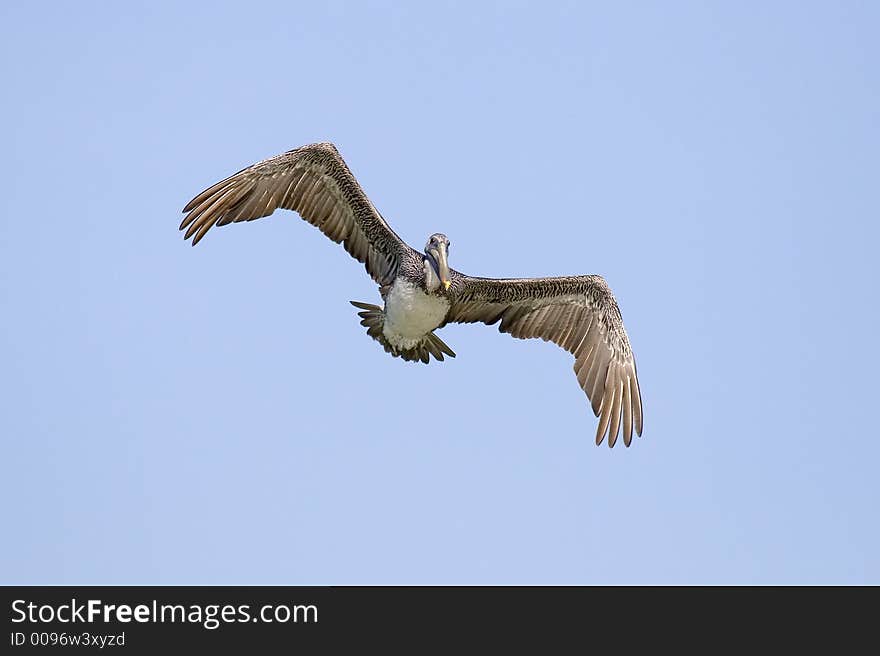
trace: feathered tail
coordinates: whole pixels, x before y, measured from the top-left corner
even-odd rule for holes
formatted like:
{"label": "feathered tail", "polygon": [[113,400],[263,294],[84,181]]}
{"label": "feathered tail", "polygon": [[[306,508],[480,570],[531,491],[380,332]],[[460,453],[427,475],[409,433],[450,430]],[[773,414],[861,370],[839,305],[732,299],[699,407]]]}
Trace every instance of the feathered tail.
{"label": "feathered tail", "polygon": [[400,357],[407,361],[420,361],[426,364],[430,362],[431,354],[437,361],[444,361],[444,354],[455,358],[455,352],[432,332],[427,334],[422,342],[410,349],[399,349],[388,342],[383,333],[384,321],[384,312],[379,306],[350,300],[351,305],[363,310],[357,314],[361,317],[361,324],[367,328],[367,334],[382,345],[385,351],[396,357]]}

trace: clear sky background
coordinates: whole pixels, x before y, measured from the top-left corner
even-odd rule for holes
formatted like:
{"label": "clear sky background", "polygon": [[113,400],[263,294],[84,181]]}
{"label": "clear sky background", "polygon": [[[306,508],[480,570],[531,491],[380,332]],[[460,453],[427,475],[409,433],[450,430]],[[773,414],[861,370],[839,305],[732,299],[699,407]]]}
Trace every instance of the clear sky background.
{"label": "clear sky background", "polygon": [[[2,156],[0,207],[0,445],[0,583],[281,584],[880,583],[879,444],[876,419],[878,195],[880,191],[880,5],[872,2],[421,3],[287,2],[270,3],[1,3]],[[515,340],[483,325],[451,326],[440,332],[459,357],[426,367],[391,358],[364,333],[349,299],[376,302],[379,292],[355,260],[291,212],[213,231],[194,249],[177,232],[181,207],[201,189],[253,162],[308,142],[333,140],[373,201],[400,235],[419,249],[435,230],[450,235],[452,267],[477,276],[602,274],[618,298],[637,359],[645,412],[645,434],[628,449],[593,445],[596,423],[564,352],[545,342]]]}

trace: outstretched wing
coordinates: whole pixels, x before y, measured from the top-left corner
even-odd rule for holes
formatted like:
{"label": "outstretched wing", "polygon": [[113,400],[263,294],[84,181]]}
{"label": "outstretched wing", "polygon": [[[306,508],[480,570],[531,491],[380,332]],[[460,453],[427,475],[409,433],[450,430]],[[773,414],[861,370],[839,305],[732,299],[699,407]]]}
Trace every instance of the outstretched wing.
{"label": "outstretched wing", "polygon": [[615,445],[622,424],[624,445],[631,445],[633,426],[639,436],[642,432],[642,405],[634,358],[618,306],[608,285],[601,276],[586,276],[528,279],[492,279],[469,277],[454,271],[451,293],[453,303],[446,321],[460,323],[483,322],[490,326],[500,320],[499,330],[518,338],[538,338],[555,343],[575,356],[574,370],[580,385],[591,401],[593,411],[600,418],[595,443],[600,444],[607,432],[609,447]]}
{"label": "outstretched wing", "polygon": [[371,277],[379,284],[388,284],[395,277],[402,254],[411,249],[387,224],[369,200],[335,147],[329,143],[319,143],[298,148],[252,165],[210,187],[191,200],[182,211],[187,213],[179,228],[186,231],[185,240],[193,236],[193,246],[215,225],[221,226],[234,222],[247,221],[271,215],[278,208],[294,210],[335,242],[342,242],[347,252],[364,264]]}

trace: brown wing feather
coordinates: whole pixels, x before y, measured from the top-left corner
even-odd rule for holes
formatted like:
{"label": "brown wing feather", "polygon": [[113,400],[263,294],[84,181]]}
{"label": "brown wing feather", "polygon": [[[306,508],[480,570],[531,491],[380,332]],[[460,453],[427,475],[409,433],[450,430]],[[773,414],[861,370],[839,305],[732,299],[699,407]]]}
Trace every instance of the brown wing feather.
{"label": "brown wing feather", "polygon": [[476,278],[453,272],[453,284],[450,290],[453,303],[446,321],[461,323],[481,322],[491,325],[500,320],[499,330],[518,338],[538,338],[555,343],[575,356],[574,370],[579,384],[590,400],[593,413],[600,418],[596,436],[597,445],[607,436],[609,447],[615,445],[622,426],[624,445],[630,446],[633,429],[639,437],[642,433],[642,407],[635,362],[617,303],[607,283],[599,276],[584,276],[532,279],[496,279]]}
{"label": "brown wing feather", "polygon": [[320,143],[299,148],[252,165],[206,189],[190,201],[183,210],[186,214],[180,226],[186,239],[193,238],[192,245],[197,244],[212,227],[269,216],[278,208],[293,210],[337,243],[341,242],[350,254],[365,265],[369,274],[378,284],[388,284],[394,279],[401,256],[410,248],[387,224],[369,200],[334,146],[328,143]]}

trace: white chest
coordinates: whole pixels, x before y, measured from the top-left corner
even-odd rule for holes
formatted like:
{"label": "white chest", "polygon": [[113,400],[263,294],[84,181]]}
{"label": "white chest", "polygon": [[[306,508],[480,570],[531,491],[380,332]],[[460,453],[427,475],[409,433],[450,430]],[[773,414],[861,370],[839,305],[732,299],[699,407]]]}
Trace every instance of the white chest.
{"label": "white chest", "polygon": [[401,279],[396,281],[386,296],[385,307],[385,319],[383,333],[390,342],[398,347],[411,348],[421,341],[424,336],[436,328],[444,319],[450,307],[449,301],[442,297],[427,294],[420,287]]}

